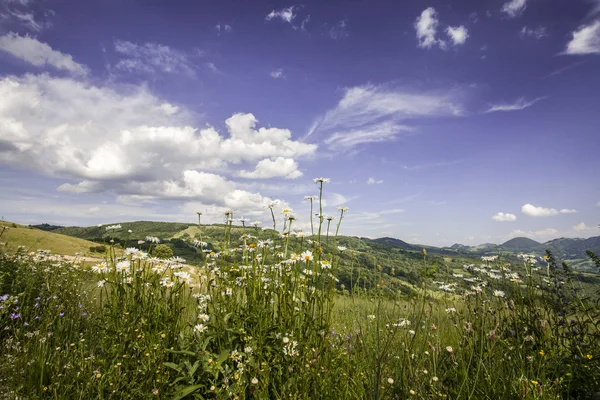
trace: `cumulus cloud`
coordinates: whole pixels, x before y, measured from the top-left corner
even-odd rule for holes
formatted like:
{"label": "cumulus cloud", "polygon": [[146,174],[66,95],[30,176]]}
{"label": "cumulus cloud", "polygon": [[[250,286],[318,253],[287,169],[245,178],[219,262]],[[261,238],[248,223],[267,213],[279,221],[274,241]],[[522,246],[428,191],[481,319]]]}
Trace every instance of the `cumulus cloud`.
{"label": "cumulus cloud", "polygon": [[300,176],[295,159],[313,154],[318,146],[293,140],[288,129],[257,127],[258,121],[253,114],[234,114],[225,121],[226,131],[225,135],[208,125],[200,129],[192,126],[192,118],[187,110],[165,102],[151,94],[144,87],[126,86],[120,89],[103,86],[96,86],[81,81],[44,75],[26,75],[22,77],[11,76],[0,79],[0,162],[68,180],[57,189],[69,193],[91,193],[108,192],[115,193],[123,203],[164,199],[197,201],[227,207],[264,200],[256,194],[238,189],[236,183],[206,170],[218,168],[225,170],[231,165],[256,165],[255,174],[265,177],[272,161],[279,168],[278,172],[287,171],[284,177]]}
{"label": "cumulus cloud", "polygon": [[548,97],[539,97],[532,100],[528,101],[523,98],[519,98],[516,102],[512,103],[507,103],[492,105],[485,113],[498,112],[517,111],[525,109],[530,107],[534,105],[538,102],[547,98]]}
{"label": "cumulus cloud", "polygon": [[521,30],[519,34],[520,34],[521,38],[531,37],[539,40],[540,39],[546,36],[547,36],[546,27],[542,26],[538,26],[537,28],[531,28],[527,26],[524,26]]}
{"label": "cumulus cloud", "polygon": [[74,61],[71,55],[65,54],[53,49],[47,44],[39,41],[35,38],[30,36],[21,36],[14,33],[10,33],[0,37],[0,50],[4,51],[37,67],[50,66],[60,70],[64,70],[75,74],[84,75],[88,72],[85,66]]}
{"label": "cumulus cloud", "polygon": [[556,209],[540,207],[535,206],[531,204],[526,204],[522,206],[522,213],[526,215],[535,217],[546,216],[551,216],[559,214],[559,213]]}
{"label": "cumulus cloud", "polygon": [[584,222],[580,222],[582,223],[576,224],[577,225],[573,226],[573,230],[578,231],[583,231],[587,228]]}
{"label": "cumulus cloud", "polygon": [[395,139],[400,133],[414,131],[412,127],[405,125],[404,121],[410,119],[441,116],[454,116],[462,114],[462,107],[459,100],[460,94],[455,91],[449,91],[443,92],[422,90],[416,91],[395,87],[391,85],[376,85],[368,84],[345,89],[343,97],[335,108],[327,112],[313,131],[330,133],[325,143],[333,148],[348,149],[359,144],[387,141]]}
{"label": "cumulus cloud", "polygon": [[270,72],[270,77],[274,79],[284,79],[285,77],[283,69],[280,68]]}
{"label": "cumulus cloud", "polygon": [[600,54],[600,20],[597,20],[589,24],[581,26],[576,30],[572,32],[572,39],[569,41],[563,54],[571,55]]}
{"label": "cumulus cloud", "polygon": [[289,179],[294,179],[302,176],[303,174],[298,169],[298,164],[294,159],[281,157],[276,157],[278,158],[265,159],[258,162],[254,171],[250,171],[242,170],[234,175],[244,178],[263,179],[267,178],[282,177]]}
{"label": "cumulus cloud", "polygon": [[527,0],[512,0],[505,3],[504,4],[501,10],[502,12],[506,13],[509,17],[514,18],[520,16],[527,6]]}
{"label": "cumulus cloud", "polygon": [[377,184],[381,184],[385,181],[381,180],[377,180],[372,177],[369,177],[367,181],[367,184],[372,185]]}
{"label": "cumulus cloud", "polygon": [[418,47],[425,48],[430,48],[438,45],[442,49],[446,48],[446,42],[436,38],[439,22],[436,11],[432,6],[423,11],[419,17],[415,20],[414,27],[416,32],[418,43]]}
{"label": "cumulus cloud", "polygon": [[562,209],[558,210],[551,208],[538,207],[531,204],[527,204],[522,206],[522,213],[526,215],[535,217],[546,216],[551,216],[560,214],[564,214],[577,213],[577,210],[571,209]]}
{"label": "cumulus cloud", "polygon": [[493,216],[492,215],[492,219],[499,222],[515,221],[518,218],[513,214],[500,212]]}
{"label": "cumulus cloud", "polygon": [[449,37],[454,45],[461,45],[465,43],[467,38],[469,37],[468,31],[465,27],[461,25],[462,26],[452,27],[447,27],[446,32]]}
{"label": "cumulus cloud", "polygon": [[114,45],[115,51],[124,57],[114,67],[123,71],[141,73],[154,73],[159,72],[179,74],[184,74],[192,77],[196,75],[196,67],[187,53],[162,44],[154,43],[137,44],[132,42],[121,40],[115,40]]}
{"label": "cumulus cloud", "polygon": [[297,15],[296,13],[297,7],[295,6],[289,6],[291,7],[284,8],[280,10],[274,10],[269,13],[265,18],[265,20],[270,21],[274,19],[279,19],[290,24]]}

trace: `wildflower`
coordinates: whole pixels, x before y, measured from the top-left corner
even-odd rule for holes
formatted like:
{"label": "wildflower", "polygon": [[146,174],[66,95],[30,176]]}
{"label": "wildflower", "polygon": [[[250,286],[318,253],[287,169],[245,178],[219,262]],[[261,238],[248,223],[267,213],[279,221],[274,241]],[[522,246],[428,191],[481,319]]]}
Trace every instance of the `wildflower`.
{"label": "wildflower", "polygon": [[97,373],[96,376],[97,379],[99,379],[103,376],[99,373]]}
{"label": "wildflower", "polygon": [[204,322],[208,322],[210,318],[209,315],[205,314],[200,314],[198,315],[198,319],[199,319]]}
{"label": "wildflower", "polygon": [[124,260],[117,263],[115,268],[117,272],[122,273],[129,273],[130,263],[128,260]]}
{"label": "wildflower", "polygon": [[312,195],[310,196],[304,196],[304,200],[314,200],[318,198],[317,196]]}
{"label": "wildflower", "polygon": [[162,278],[160,282],[161,285],[165,287],[170,288],[174,286],[174,282],[172,281],[168,278]]}
{"label": "wildflower", "polygon": [[144,239],[148,242],[156,244],[160,243],[160,239],[157,237],[152,236],[148,236]]}
{"label": "wildflower", "polygon": [[440,379],[436,376],[435,376],[431,379],[435,382],[438,382],[439,380]]}
{"label": "wildflower", "polygon": [[505,296],[505,292],[500,290],[494,290],[494,296],[499,297],[503,297]]}
{"label": "wildflower", "polygon": [[447,346],[446,349],[447,352],[449,353],[453,353],[453,348],[451,346]]}
{"label": "wildflower", "polygon": [[256,385],[260,382],[259,381],[255,376],[251,381],[252,385]]}
{"label": "wildflower", "polygon": [[181,271],[182,272],[175,272],[174,275],[178,277],[181,284],[182,283],[187,283],[187,284],[191,283],[192,279],[189,273]]}
{"label": "wildflower", "polygon": [[338,206],[337,209],[342,212],[346,212],[350,209],[348,207],[344,206]]}
{"label": "wildflower", "polygon": [[154,396],[158,396],[159,394],[159,390],[158,388],[154,388],[152,392]]}
{"label": "wildflower", "polygon": [[105,279],[103,280],[102,280],[97,283],[97,287],[100,288],[104,287],[104,284],[108,281]]}
{"label": "wildflower", "polygon": [[416,332],[414,330],[410,330],[407,332],[411,335],[415,335]]}
{"label": "wildflower", "polygon": [[271,202],[266,206],[270,209],[274,208],[274,207],[280,203],[278,202],[280,201],[276,200]]}
{"label": "wildflower", "polygon": [[330,178],[326,178],[320,177],[313,180],[315,181],[313,182],[318,183],[330,183]]}
{"label": "wildflower", "polygon": [[337,247],[339,251],[343,251],[347,250],[347,247],[341,246],[337,246]]}
{"label": "wildflower", "polygon": [[92,271],[98,273],[102,273],[107,271],[108,269],[107,263],[105,262],[100,262],[102,263],[92,266]]}
{"label": "wildflower", "polygon": [[446,308],[446,313],[455,313],[457,312],[456,308],[452,307],[450,308]]}
{"label": "wildflower", "polygon": [[531,383],[535,386],[536,386],[540,383],[538,381],[534,380],[532,380]]}
{"label": "wildflower", "polygon": [[290,339],[288,337],[284,337],[282,340],[284,344],[288,344]]}
{"label": "wildflower", "polygon": [[390,385],[394,383],[394,380],[392,378],[388,378],[387,382],[389,383],[387,384],[391,384]]}
{"label": "wildflower", "polygon": [[411,390],[408,392],[412,395],[415,395],[417,393],[413,390]]}
{"label": "wildflower", "polygon": [[542,356],[546,355],[545,354],[544,350],[540,350],[539,354]]}
{"label": "wildflower", "polygon": [[207,327],[203,324],[198,324],[193,327],[194,332],[204,333],[207,329]]}
{"label": "wildflower", "polygon": [[141,260],[146,258],[148,254],[140,250],[139,250],[132,254],[132,259],[136,259]]}
{"label": "wildflower", "polygon": [[375,315],[369,315],[366,317],[372,320],[374,320],[376,318]]}
{"label": "wildflower", "polygon": [[587,354],[586,357],[589,361],[590,360],[594,357],[590,354]]}
{"label": "wildflower", "polygon": [[294,211],[290,208],[285,208],[281,211],[282,213],[283,214],[290,214]]}
{"label": "wildflower", "polygon": [[301,254],[301,258],[305,261],[308,261],[306,262],[313,260],[313,256],[311,251],[307,250]]}

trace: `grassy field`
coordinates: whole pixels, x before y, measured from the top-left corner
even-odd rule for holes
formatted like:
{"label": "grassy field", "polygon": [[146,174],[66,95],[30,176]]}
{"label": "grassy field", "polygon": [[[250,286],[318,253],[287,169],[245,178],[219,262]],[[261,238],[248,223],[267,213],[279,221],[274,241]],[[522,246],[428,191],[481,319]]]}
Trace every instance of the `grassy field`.
{"label": "grassy field", "polygon": [[[13,399],[379,399],[585,399],[600,391],[600,310],[595,275],[586,274],[584,283],[566,266],[561,266],[550,252],[543,258],[524,254],[516,260],[489,255],[461,266],[456,258],[390,252],[381,258],[337,244],[335,239],[311,234],[293,235],[290,226],[295,216],[283,213],[285,228],[273,238],[253,236],[253,231],[233,227],[230,213],[228,226],[191,229],[185,237],[200,262],[190,270],[179,257],[159,258],[158,239],[149,237],[143,249],[118,250],[115,243],[104,254],[105,260],[89,266],[51,259],[45,250],[31,254],[18,249],[0,252],[0,398]],[[346,209],[340,207],[337,222],[341,224]],[[213,237],[214,243],[204,242],[197,237]],[[363,242],[356,241],[357,249],[367,249]],[[321,231],[322,217],[314,225]],[[31,230],[20,227],[7,232]],[[600,260],[592,258],[599,269]]]}
{"label": "grassy field", "polygon": [[15,251],[19,246],[23,246],[27,252],[34,251],[41,249],[50,250],[52,253],[73,256],[77,253],[81,255],[98,257],[97,253],[90,252],[90,246],[98,246],[98,244],[90,241],[52,232],[47,232],[21,225],[15,224],[10,222],[2,221],[0,226],[9,227],[3,233],[0,238],[0,242],[7,244],[5,246],[8,251]]}

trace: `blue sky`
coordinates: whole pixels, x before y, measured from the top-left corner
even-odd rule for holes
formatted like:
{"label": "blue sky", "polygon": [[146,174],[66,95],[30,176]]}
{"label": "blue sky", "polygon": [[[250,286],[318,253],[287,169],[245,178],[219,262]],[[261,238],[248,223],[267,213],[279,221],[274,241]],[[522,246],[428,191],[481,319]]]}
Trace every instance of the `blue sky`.
{"label": "blue sky", "polygon": [[519,235],[543,241],[558,237],[586,237],[599,235],[600,185],[598,180],[600,136],[600,0],[334,1],[157,1],[104,0],[100,1],[0,0],[0,213],[5,219],[27,224],[46,222],[67,225],[90,225],[135,220],[196,221],[196,211],[203,212],[205,222],[220,222],[224,211],[232,208],[237,216],[269,223],[268,203],[276,199],[295,210],[299,229],[308,227],[308,204],[303,197],[318,194],[312,179],[323,176],[332,180],[325,188],[326,213],[337,215],[336,206],[350,207],[340,233],[369,237],[394,236],[413,243],[436,245],[498,243]]}

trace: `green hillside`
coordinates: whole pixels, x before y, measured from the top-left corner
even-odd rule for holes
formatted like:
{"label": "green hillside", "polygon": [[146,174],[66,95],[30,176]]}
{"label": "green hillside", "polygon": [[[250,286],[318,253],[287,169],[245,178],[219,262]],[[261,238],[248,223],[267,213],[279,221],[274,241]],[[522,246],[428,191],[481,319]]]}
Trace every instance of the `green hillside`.
{"label": "green hillside", "polygon": [[74,255],[78,253],[81,255],[98,257],[98,254],[90,251],[90,246],[97,246],[97,244],[86,240],[54,232],[45,231],[34,228],[3,221],[0,225],[9,227],[3,233],[0,239],[0,242],[6,243],[4,248],[9,251],[15,251],[20,246],[24,246],[27,251],[36,251],[39,249],[50,250],[53,254]]}

